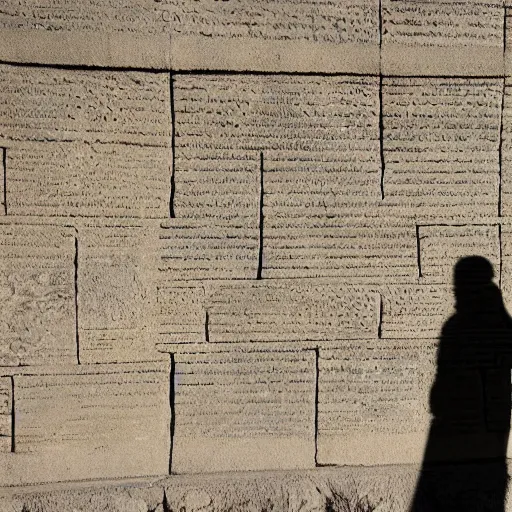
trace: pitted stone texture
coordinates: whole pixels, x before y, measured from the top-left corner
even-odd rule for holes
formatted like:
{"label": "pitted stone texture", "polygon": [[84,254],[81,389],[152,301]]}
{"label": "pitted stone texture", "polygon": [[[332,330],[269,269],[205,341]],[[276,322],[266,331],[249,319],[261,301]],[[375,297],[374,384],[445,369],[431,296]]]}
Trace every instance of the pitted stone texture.
{"label": "pitted stone texture", "polygon": [[[436,215],[442,218],[455,214],[462,218],[477,208],[479,216],[496,215],[498,211],[500,170],[499,151],[503,81],[498,78],[485,79],[473,78],[422,78],[384,77],[382,85],[383,145],[385,167],[384,178],[384,204],[397,210],[398,215],[417,216]],[[411,2],[421,7],[427,3]]]}
{"label": "pitted stone texture", "polygon": [[435,371],[436,340],[379,340],[365,342],[343,341],[338,349],[319,350],[318,416],[318,461],[322,464],[360,464],[413,463],[421,461],[430,419],[428,401],[429,391]]}
{"label": "pitted stone texture", "polygon": [[30,484],[39,482],[93,479],[99,475],[112,478],[164,473],[168,470],[171,414],[169,404],[169,365],[165,363],[141,363],[137,364],[100,364],[65,366],[48,366],[38,372],[33,369],[24,372],[21,368],[14,377],[15,453],[0,453],[0,482],[4,485]]}
{"label": "pitted stone texture", "polygon": [[436,283],[447,285],[453,285],[453,270],[458,261],[465,257],[472,256],[476,254],[487,259],[494,268],[495,282],[500,283],[501,261],[501,238],[500,225],[489,225],[440,226],[432,225],[418,227],[419,261],[421,274],[420,283]]}
{"label": "pitted stone texture", "polygon": [[268,341],[292,341],[376,337],[378,322],[378,295],[362,288],[348,287],[343,284],[330,284],[318,283],[313,280],[265,281],[253,281],[249,282],[237,281],[209,285],[207,303],[209,340],[213,342]]}
{"label": "pitted stone texture", "polygon": [[0,327],[0,366],[15,366],[21,364],[76,363],[75,302],[74,262],[76,233],[73,228],[65,227],[7,224],[0,225],[0,304],[1,308]]}
{"label": "pitted stone texture", "polygon": [[382,19],[382,71],[386,74],[409,75],[451,75],[486,76],[503,74],[504,30],[504,3],[500,0],[468,0],[463,3],[452,1],[427,1],[383,0],[381,13]]}
{"label": "pitted stone texture", "polygon": [[[283,70],[321,71],[327,68],[333,71],[355,71],[374,72],[378,70],[379,16],[379,0],[345,0],[306,2],[301,0],[216,2],[205,0],[190,3],[186,0],[141,0],[133,1],[109,0],[99,3],[89,0],[77,4],[66,0],[1,0],[0,5],[0,58],[10,62],[34,62],[95,66],[170,69],[255,69],[277,71]],[[27,37],[32,41],[33,45],[26,45]]]}
{"label": "pitted stone texture", "polygon": [[157,230],[148,225],[134,225],[121,221],[114,227],[79,227],[78,264],[78,321],[81,362],[94,363],[148,361],[161,360],[163,356],[155,351],[154,329],[156,298],[156,289],[154,274],[157,263],[157,256],[155,248],[157,240]]}
{"label": "pitted stone texture", "polygon": [[[4,491],[0,501],[2,512],[87,512],[139,512],[146,503],[145,512],[179,511],[184,512],[225,512],[229,510],[248,512],[274,511],[279,512],[346,512],[352,510],[363,512],[407,512],[415,491],[419,467],[414,465],[379,467],[346,466],[342,468],[321,468],[305,471],[255,472],[176,476],[149,479],[121,485],[117,482],[97,484],[93,487],[70,485],[67,490],[51,489],[12,489]],[[495,483],[487,475],[492,474],[493,466],[488,464],[439,468],[427,476],[437,490],[435,498],[455,510],[465,510],[468,506],[483,512],[492,502]],[[504,508],[508,512],[512,510],[510,501]],[[448,480],[453,484],[448,487],[442,483]],[[432,507],[432,503],[425,502],[426,506]]]}
{"label": "pitted stone texture", "polygon": [[8,178],[8,215],[31,215],[47,217],[63,216],[76,217],[158,218],[163,219],[168,217],[170,189],[170,148],[147,145],[108,144],[72,142],[17,142],[8,148],[6,159]]}
{"label": "pitted stone texture", "polygon": [[314,466],[315,358],[313,351],[280,352],[263,351],[240,353],[233,352],[207,353],[194,352],[188,354],[180,353],[175,355],[174,393],[174,404],[175,422],[171,466],[173,472],[186,473],[252,469],[284,469]]}
{"label": "pitted stone texture", "polygon": [[16,141],[62,142],[85,142],[94,145],[98,143],[131,144],[170,147],[170,131],[169,74],[158,73],[71,70],[5,65],[1,64],[0,72],[0,144],[15,145]]}

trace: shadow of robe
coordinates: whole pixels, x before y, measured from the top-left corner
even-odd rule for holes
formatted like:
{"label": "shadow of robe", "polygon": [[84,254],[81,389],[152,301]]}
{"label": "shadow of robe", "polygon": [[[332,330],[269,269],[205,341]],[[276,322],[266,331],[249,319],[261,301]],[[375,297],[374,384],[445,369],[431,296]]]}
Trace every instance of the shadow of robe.
{"label": "shadow of robe", "polygon": [[485,258],[474,256],[460,259],[454,270],[455,313],[443,326],[438,347],[436,375],[430,394],[430,409],[432,417],[424,454],[423,462],[410,512],[476,511],[504,512],[508,481],[506,455],[510,426],[511,402],[512,320],[506,311],[500,290],[492,281],[494,273],[492,266]]}

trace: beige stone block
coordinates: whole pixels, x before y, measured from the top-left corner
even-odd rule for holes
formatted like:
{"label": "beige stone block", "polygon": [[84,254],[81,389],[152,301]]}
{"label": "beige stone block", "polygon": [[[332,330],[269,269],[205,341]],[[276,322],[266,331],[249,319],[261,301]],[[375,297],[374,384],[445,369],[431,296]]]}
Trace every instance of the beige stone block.
{"label": "beige stone block", "polygon": [[203,473],[223,471],[259,471],[273,469],[302,469],[314,467],[314,441],[294,436],[255,436],[250,438],[243,437],[230,439],[225,437],[187,438],[177,437],[173,445],[173,460],[172,471],[177,474],[190,473]]}
{"label": "beige stone block", "polygon": [[502,1],[489,2],[478,0],[467,1],[461,10],[461,4],[454,1],[432,1],[427,2],[400,0],[385,0],[382,4],[382,70],[384,74],[453,76],[462,75],[477,76],[502,75],[504,70],[503,65],[503,23],[504,17]]}
{"label": "beige stone block", "polygon": [[155,247],[158,231],[147,227],[121,224],[116,227],[92,227],[79,229],[78,263],[78,324],[80,339],[80,361],[89,363],[148,361],[162,358],[154,348],[155,342],[154,333],[156,314],[156,288],[154,274],[157,262]]}
{"label": "beige stone block", "polygon": [[499,153],[501,106],[503,85],[501,79],[459,78],[394,78],[383,78],[383,116],[384,134],[383,145],[385,166],[384,177],[384,205],[397,208],[406,215],[466,216],[476,209],[481,216],[497,215],[499,199]]}
{"label": "beige stone block", "polygon": [[318,429],[318,462],[322,464],[376,464],[420,462],[429,425],[428,399],[430,386],[435,369],[436,340],[394,340],[381,342],[345,342],[344,346],[334,350],[320,350],[319,367]]}
{"label": "beige stone block", "polygon": [[220,471],[238,469],[278,469],[314,466],[315,363],[314,351],[297,352],[201,353],[179,354],[175,355],[174,404],[175,421],[172,458],[172,471],[176,473]]}
{"label": "beige stone block", "polygon": [[362,222],[345,219],[341,215],[333,218],[318,215],[309,217],[304,216],[301,220],[283,221],[279,227],[268,228],[264,241],[263,256],[263,277],[272,278],[332,277],[339,281],[354,284],[383,284],[391,282],[413,282],[417,279],[416,246],[415,229],[411,222],[410,226],[387,224],[381,221],[367,219]]}
{"label": "beige stone block", "polygon": [[61,480],[93,479],[99,477],[123,477],[167,473],[169,461],[170,424],[169,391],[169,365],[164,363],[131,365],[99,364],[69,367],[60,374],[50,367],[44,375],[15,375],[16,453],[0,455],[0,482],[5,485]]}
{"label": "beige stone block", "polygon": [[378,2],[374,0],[346,0],[342,2],[311,4],[305,4],[297,0],[284,0],[277,3],[260,4],[245,0],[237,3],[219,3],[212,8],[206,4],[199,4],[192,10],[186,0],[164,0],[160,7],[171,24],[172,40],[176,37],[202,34],[212,41],[241,39],[245,41],[258,40],[273,42],[292,41],[300,41],[341,44],[346,43],[378,43]]}
{"label": "beige stone block", "polygon": [[2,312],[0,323],[0,365],[60,363],[72,363],[76,362],[74,261],[75,255],[75,231],[71,228],[52,226],[39,226],[8,224],[1,224],[0,229],[0,301]]}
{"label": "beige stone block", "polygon": [[508,65],[504,57],[503,48],[498,46],[470,46],[434,45],[428,44],[416,45],[411,41],[403,44],[384,43],[381,50],[381,70],[384,75],[435,77],[458,77],[462,76],[473,77],[503,76]]}
{"label": "beige stone block", "polygon": [[148,147],[137,145],[36,142],[32,143],[17,143],[8,148],[8,202],[9,214],[20,215],[57,216],[121,217],[166,218],[169,214],[171,153],[168,147]]}
{"label": "beige stone block", "polygon": [[192,8],[186,0],[178,0],[123,2],[119,0],[109,0],[100,4],[91,0],[84,0],[79,7],[63,2],[3,0],[0,6],[0,56],[3,61],[118,67],[130,67],[166,69],[224,69],[294,71],[378,72],[379,10],[378,0],[355,0],[318,4],[305,4],[295,0],[287,0],[276,3],[260,4],[249,1],[210,4],[196,3]]}
{"label": "beige stone block", "polygon": [[259,233],[257,224],[253,222],[246,222],[243,218],[238,222],[232,220],[222,221],[187,219],[172,219],[163,223],[159,235],[158,253],[160,258],[158,264],[158,281],[162,286],[169,285],[177,280],[246,279],[256,278],[258,269]]}
{"label": "beige stone block", "polygon": [[157,295],[157,313],[159,317],[158,323],[159,327],[158,337],[159,343],[198,343],[207,341],[208,326],[206,317],[205,298],[205,285],[184,282],[173,285],[165,286],[158,286]]}
{"label": "beige stone block", "polygon": [[[170,43],[168,34],[155,34],[149,35],[124,32],[101,32],[97,30],[100,20],[94,26],[84,20],[89,27],[89,31],[71,30],[65,31],[41,30],[35,27],[35,19],[29,28],[0,28],[0,55],[5,62],[34,63],[56,65],[93,66],[115,68],[170,69]],[[47,21],[52,25],[58,22],[56,16]],[[32,9],[31,14],[44,11],[44,9]],[[66,10],[59,13],[61,21]],[[90,14],[91,5],[87,9]]]}
{"label": "beige stone block", "polygon": [[362,73],[377,74],[379,70],[379,46],[374,43],[339,43],[318,41],[310,41],[302,39],[276,40],[246,37],[242,39],[238,38],[218,37],[214,39],[196,35],[172,34],[171,39],[171,65],[172,69],[226,70],[272,72]]}
{"label": "beige stone block", "polygon": [[235,281],[209,285],[207,303],[209,341],[239,343],[237,342],[324,340],[377,337],[379,306],[379,298],[376,293],[336,283],[330,284],[318,283],[313,280],[255,281]]}
{"label": "beige stone block", "polygon": [[18,141],[63,142],[70,141],[94,143],[120,143],[169,147],[171,141],[169,78],[168,73],[123,72],[100,70],[73,70],[7,65],[3,64],[0,68],[0,145],[7,141]]}
{"label": "beige stone block", "polygon": [[487,226],[483,225],[443,226],[418,226],[419,248],[420,281],[427,283],[438,283],[442,285],[452,286],[454,267],[461,258],[474,255],[485,257],[493,265],[496,283],[499,283],[500,275],[500,233],[498,224]]}
{"label": "beige stone block", "polygon": [[501,174],[501,214],[505,217],[510,216],[512,211],[512,99],[511,95],[512,89],[512,82],[508,77],[505,81],[503,110],[502,127],[501,165],[502,163]]}
{"label": "beige stone block", "polygon": [[165,24],[159,10],[151,0],[138,0],[134,2],[124,2],[120,0],[108,0],[99,4],[93,0],[84,0],[78,5],[62,0],[53,1],[49,0],[44,0],[37,2],[33,0],[1,0],[2,14],[0,18],[0,26],[5,29],[36,30],[40,32],[78,34],[89,35],[90,40],[99,34],[119,34],[123,35],[136,34],[145,34],[154,36],[163,31]]}
{"label": "beige stone block", "polygon": [[337,434],[327,435],[319,433],[318,446],[318,459],[321,464],[344,465],[365,465],[369,466],[395,464],[421,463],[424,449],[427,439],[427,431],[402,434],[391,433],[387,434],[363,434],[359,433],[350,435]]}
{"label": "beige stone block", "polygon": [[[219,218],[229,220],[245,219],[252,225],[257,226],[259,213],[260,158],[258,147],[251,149],[243,139],[251,137],[245,115],[250,106],[245,89],[252,81],[246,77],[216,75],[178,75],[174,81],[174,93],[176,122],[175,143],[175,183],[174,210],[178,218],[205,219],[212,221]],[[235,93],[238,82],[242,87]],[[256,76],[256,84],[262,81]],[[193,101],[194,108],[189,107]]]}
{"label": "beige stone block", "polygon": [[439,336],[443,325],[454,311],[455,301],[451,285],[442,286],[438,285],[408,285],[383,287],[382,292],[382,315],[381,334],[383,338],[397,338],[401,339],[416,338],[434,338]]}

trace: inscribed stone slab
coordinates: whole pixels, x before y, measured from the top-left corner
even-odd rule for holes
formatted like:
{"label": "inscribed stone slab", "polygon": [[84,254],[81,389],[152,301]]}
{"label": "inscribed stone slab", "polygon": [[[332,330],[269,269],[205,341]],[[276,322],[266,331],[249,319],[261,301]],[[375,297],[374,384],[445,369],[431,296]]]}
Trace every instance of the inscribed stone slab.
{"label": "inscribed stone slab", "polygon": [[383,0],[383,43],[394,43],[408,45],[443,46],[478,46],[503,47],[503,2],[499,0],[473,0],[465,1],[463,10],[460,2],[455,0],[412,1],[400,0]]}
{"label": "inscribed stone slab", "polygon": [[480,225],[442,226],[430,225],[418,227],[419,241],[419,254],[421,269],[421,282],[428,283],[436,283],[449,286],[453,284],[453,273],[456,263],[463,257],[476,255],[484,257],[492,264],[497,283],[500,278],[500,230],[498,225]]}
{"label": "inscribed stone slab", "polygon": [[455,214],[461,216],[477,209],[480,215],[497,215],[499,199],[499,151],[502,90],[502,80],[496,79],[387,78],[383,78],[383,113],[384,135],[383,144],[385,164],[384,181],[384,204],[398,208],[401,214],[413,214],[446,216]]}
{"label": "inscribed stone slab", "polygon": [[291,352],[293,353],[265,352],[233,353],[234,352],[177,354],[175,366],[175,426],[172,459],[172,471],[177,473],[218,471],[244,469],[277,469],[314,467],[315,363],[314,351]]}
{"label": "inscribed stone slab", "polygon": [[428,1],[384,0],[382,4],[382,70],[384,74],[456,76],[464,75],[477,76],[502,75],[504,70],[503,55],[503,32],[504,10],[502,1],[491,1],[471,0],[463,3],[452,1]]}
{"label": "inscribed stone slab", "polygon": [[415,228],[411,222],[409,227],[403,226],[380,224],[373,219],[356,222],[341,216],[333,218],[313,214],[308,218],[306,209],[302,219],[279,219],[279,226],[269,227],[264,241],[263,256],[263,276],[269,278],[334,277],[338,280],[353,284],[384,284],[390,282],[414,282],[417,276]]}
{"label": "inscribed stone slab", "polygon": [[323,464],[379,464],[420,462],[423,454],[424,441],[429,422],[428,403],[428,394],[435,368],[435,340],[393,340],[385,342],[381,340],[378,344],[371,342],[346,341],[338,350],[320,350],[319,369],[318,438],[318,461]]}
{"label": "inscribed stone slab", "polygon": [[120,224],[115,227],[79,228],[78,265],[78,323],[80,339],[80,361],[89,363],[149,361],[162,358],[154,349],[155,342],[154,331],[156,291],[154,272],[157,262],[156,251],[157,231],[148,227]]}
{"label": "inscribed stone slab", "polygon": [[78,5],[67,1],[1,0],[0,5],[0,57],[4,61],[169,69],[226,69],[284,71],[378,72],[379,60],[379,0],[343,0],[306,3],[296,0],[257,3],[247,0],[236,2],[222,2],[174,0],[125,2],[114,0],[98,3],[91,0],[85,0]]}
{"label": "inscribed stone slab", "polygon": [[121,143],[169,147],[171,138],[169,77],[168,73],[122,72],[99,70],[70,70],[40,67],[13,66],[2,64],[0,70],[0,141],[18,141],[63,142],[70,141],[94,143]]}
{"label": "inscribed stone slab", "polygon": [[236,281],[210,285],[206,303],[206,310],[208,314],[208,326],[209,340],[213,342],[279,341],[326,340],[349,338],[365,338],[377,336],[378,316],[378,295],[360,288],[348,287],[340,283],[326,284],[316,283],[312,280],[303,281],[299,280],[275,281]]}
{"label": "inscribed stone slab", "polygon": [[159,240],[158,251],[159,256],[157,280],[160,286],[164,286],[179,280],[243,279],[256,279],[258,268],[259,232],[255,222],[249,223],[242,218],[240,221],[218,219],[220,220],[172,219],[163,223],[159,233]]}
{"label": "inscribed stone slab", "polygon": [[0,229],[0,301],[2,312],[0,323],[0,365],[64,363],[76,363],[75,300],[75,265],[75,232],[73,228],[8,224],[1,224]]}
{"label": "inscribed stone slab", "polygon": [[61,373],[50,367],[44,375],[19,375],[14,377],[16,453],[0,454],[0,482],[5,485],[40,482],[51,480],[76,480],[103,477],[123,477],[139,475],[163,474],[167,472],[169,461],[170,420],[169,397],[169,367],[166,363],[129,365],[84,365],[69,367]]}
{"label": "inscribed stone slab", "polygon": [[444,323],[454,311],[454,299],[451,285],[403,285],[383,287],[382,292],[382,319],[381,332],[382,338],[398,338],[402,339],[421,338],[434,338],[438,336]]}
{"label": "inscribed stone slab", "polygon": [[13,215],[119,217],[166,218],[169,214],[170,180],[171,173],[170,168],[171,157],[170,148],[123,144],[31,142],[27,143],[16,142],[8,147],[8,213]]}

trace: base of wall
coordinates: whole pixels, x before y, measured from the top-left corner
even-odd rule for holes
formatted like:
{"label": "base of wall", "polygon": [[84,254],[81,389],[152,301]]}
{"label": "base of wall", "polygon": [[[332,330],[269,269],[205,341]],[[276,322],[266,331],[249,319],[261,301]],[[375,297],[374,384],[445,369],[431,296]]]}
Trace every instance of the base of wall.
{"label": "base of wall", "polygon": [[[266,472],[238,472],[203,475],[178,475],[127,480],[66,483],[6,488],[0,488],[0,512],[100,512],[165,512],[172,511],[189,512],[262,511],[315,512],[381,512],[385,511],[406,512],[419,510],[512,511],[512,503],[504,505],[504,480],[497,477],[502,469],[495,462],[430,468],[420,475],[424,492],[421,498],[421,507],[411,505],[416,492],[420,467],[416,465],[377,466],[371,467],[353,466],[317,468],[313,470]],[[509,462],[509,475],[512,468]]]}

